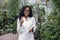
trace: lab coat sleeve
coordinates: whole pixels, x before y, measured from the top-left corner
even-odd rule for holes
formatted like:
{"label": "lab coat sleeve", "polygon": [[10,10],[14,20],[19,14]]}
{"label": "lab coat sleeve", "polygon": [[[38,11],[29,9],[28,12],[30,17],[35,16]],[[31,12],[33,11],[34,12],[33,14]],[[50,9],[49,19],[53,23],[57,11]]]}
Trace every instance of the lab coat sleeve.
{"label": "lab coat sleeve", "polygon": [[35,32],[37,27],[36,24],[35,18],[33,16],[33,34]]}
{"label": "lab coat sleeve", "polygon": [[17,18],[17,33],[19,33],[21,28],[19,20],[19,18]]}

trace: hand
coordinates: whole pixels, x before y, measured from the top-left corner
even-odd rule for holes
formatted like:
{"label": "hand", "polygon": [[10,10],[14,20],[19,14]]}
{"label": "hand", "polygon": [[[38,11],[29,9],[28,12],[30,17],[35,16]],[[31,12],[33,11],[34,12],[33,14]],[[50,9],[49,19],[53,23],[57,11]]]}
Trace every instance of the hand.
{"label": "hand", "polygon": [[32,29],[28,32],[33,32],[33,27]]}
{"label": "hand", "polygon": [[21,27],[23,22],[24,22],[22,18],[21,18],[20,23]]}

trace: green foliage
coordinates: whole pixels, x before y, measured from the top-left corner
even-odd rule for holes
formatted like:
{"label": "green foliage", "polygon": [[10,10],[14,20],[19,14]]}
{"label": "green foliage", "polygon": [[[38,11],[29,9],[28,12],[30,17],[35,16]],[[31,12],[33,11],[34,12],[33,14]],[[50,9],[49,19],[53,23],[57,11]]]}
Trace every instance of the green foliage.
{"label": "green foliage", "polygon": [[[52,0],[53,7],[52,7],[54,11],[50,14],[52,15],[48,15],[47,18],[48,22],[47,20],[45,24],[44,18],[45,14],[44,8],[43,7],[40,11],[39,9],[38,18],[38,20],[40,23],[38,26],[37,30],[35,34],[35,39],[38,40],[60,40],[60,0]],[[17,16],[19,11],[18,10],[18,0],[9,0],[8,4],[7,4],[2,8],[9,10],[7,11],[1,11],[1,7],[0,10],[0,35],[8,33],[16,33],[16,26],[17,28],[16,23]],[[44,25],[43,23],[44,21]],[[42,21],[42,19],[43,19],[43,20]],[[42,24],[43,24],[43,25],[42,26]]]}
{"label": "green foliage", "polygon": [[60,0],[52,0],[52,2],[54,5],[53,10],[55,11],[50,14],[52,15],[47,16],[47,20],[48,20],[44,25],[40,26],[38,27],[40,28],[37,28],[36,36],[36,40],[60,40]]}
{"label": "green foliage", "polygon": [[5,4],[4,8],[1,9],[7,9],[9,11],[4,10],[6,11],[2,11],[0,10],[1,11],[0,14],[0,21],[1,19],[0,24],[0,35],[8,33],[16,33],[16,21],[18,13],[18,0],[10,0],[6,3]]}

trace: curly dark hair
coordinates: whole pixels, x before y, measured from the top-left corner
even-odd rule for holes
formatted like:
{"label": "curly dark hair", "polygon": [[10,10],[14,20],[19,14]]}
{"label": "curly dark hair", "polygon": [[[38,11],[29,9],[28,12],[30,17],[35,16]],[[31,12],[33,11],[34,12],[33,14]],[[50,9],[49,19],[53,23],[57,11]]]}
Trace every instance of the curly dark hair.
{"label": "curly dark hair", "polygon": [[30,12],[29,17],[32,17],[33,16],[31,7],[27,5],[25,7],[24,5],[20,11],[18,18],[20,19],[22,19],[20,18],[24,16],[24,12],[27,7],[29,8]]}

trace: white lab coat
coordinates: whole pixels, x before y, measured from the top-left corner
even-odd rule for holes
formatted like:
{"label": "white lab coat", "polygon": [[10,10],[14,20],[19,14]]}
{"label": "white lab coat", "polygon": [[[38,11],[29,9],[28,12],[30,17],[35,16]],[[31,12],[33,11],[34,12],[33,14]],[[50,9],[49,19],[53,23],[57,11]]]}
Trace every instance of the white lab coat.
{"label": "white lab coat", "polygon": [[[36,22],[34,17],[32,17],[30,18],[29,16],[27,21],[23,16],[24,23],[23,21],[22,27],[20,26],[19,17],[17,20],[17,33],[19,34],[18,39],[19,40],[34,40],[34,34],[33,33],[35,32],[36,28]],[[33,27],[33,32],[29,32],[29,29],[30,31]]]}

